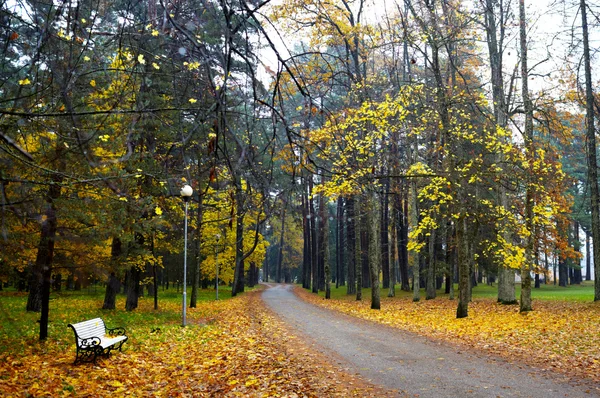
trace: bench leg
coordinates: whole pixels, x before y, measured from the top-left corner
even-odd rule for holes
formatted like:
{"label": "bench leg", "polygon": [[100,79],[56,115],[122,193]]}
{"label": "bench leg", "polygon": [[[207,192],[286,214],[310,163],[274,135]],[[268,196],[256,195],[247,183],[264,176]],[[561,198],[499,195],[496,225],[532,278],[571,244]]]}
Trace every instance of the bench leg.
{"label": "bench leg", "polygon": [[[74,364],[82,363],[87,362],[96,362],[96,359],[98,355],[98,349],[94,348],[90,349],[81,349],[77,348],[76,358]],[[99,346],[100,352],[102,352],[102,350]]]}

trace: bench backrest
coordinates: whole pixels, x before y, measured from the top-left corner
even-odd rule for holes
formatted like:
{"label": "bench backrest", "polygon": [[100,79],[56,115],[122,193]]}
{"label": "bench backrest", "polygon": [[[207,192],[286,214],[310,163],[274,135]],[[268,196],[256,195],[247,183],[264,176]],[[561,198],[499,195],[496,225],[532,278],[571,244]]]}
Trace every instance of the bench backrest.
{"label": "bench backrest", "polygon": [[93,319],[69,325],[73,328],[78,339],[85,339],[93,337],[103,337],[106,332],[104,321],[100,318]]}

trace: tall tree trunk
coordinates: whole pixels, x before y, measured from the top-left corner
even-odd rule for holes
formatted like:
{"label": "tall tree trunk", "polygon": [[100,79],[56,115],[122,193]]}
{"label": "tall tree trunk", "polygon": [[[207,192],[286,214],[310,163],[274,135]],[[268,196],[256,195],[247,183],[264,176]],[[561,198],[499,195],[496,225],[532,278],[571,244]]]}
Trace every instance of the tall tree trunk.
{"label": "tall tree trunk", "polygon": [[126,311],[132,311],[137,308],[138,304],[138,300],[140,296],[140,279],[141,271],[137,266],[132,266],[128,272],[127,285]]}
{"label": "tall tree trunk", "polygon": [[355,234],[355,245],[354,250],[355,262],[356,290],[356,300],[358,301],[362,300],[362,285],[363,287],[362,278],[362,243],[360,238],[362,234],[361,233],[361,224],[360,220],[356,220],[356,215],[361,213],[360,208],[361,208],[359,200],[358,202],[354,196],[354,213],[355,217],[353,217]]}
{"label": "tall tree trunk", "polygon": [[456,229],[456,235],[458,258],[459,296],[457,310],[457,318],[464,318],[468,316],[469,292],[469,260],[468,262],[469,251],[467,238],[467,224],[465,219],[462,219],[457,222]]}
{"label": "tall tree trunk", "polygon": [[585,280],[590,282],[591,278],[591,263],[590,242],[590,235],[588,231],[585,231],[586,237],[586,276]]}
{"label": "tall tree trunk", "polygon": [[313,293],[318,293],[318,224],[318,219],[317,219],[312,196],[312,190],[313,186],[311,177],[309,180],[309,209],[311,232],[311,274],[312,278],[311,284]]}
{"label": "tall tree trunk", "polygon": [[198,200],[196,218],[195,243],[194,248],[194,264],[192,276],[193,285],[190,300],[189,308],[197,308],[198,292],[200,287],[202,255],[201,254],[202,236],[203,210],[203,196],[201,192],[198,196]]}
{"label": "tall tree trunk", "polygon": [[57,229],[57,220],[55,202],[61,195],[61,189],[59,184],[53,184],[49,187],[46,199],[47,205],[46,211],[41,226],[40,240],[35,262],[33,282],[30,286],[30,290],[28,298],[27,307],[28,311],[41,311],[39,335],[39,340],[43,341],[48,338],[49,303],[51,286],[52,266],[56,233]]}
{"label": "tall tree trunk", "polygon": [[389,268],[390,280],[390,284],[388,292],[388,297],[395,297],[396,271],[398,268],[399,255],[398,246],[398,215],[395,210],[395,205],[393,205],[390,227],[391,240]]}
{"label": "tall tree trunk", "polygon": [[329,258],[330,260],[329,238],[328,240],[329,232],[329,225],[328,216],[323,219],[323,235],[324,237],[323,242],[324,276],[324,282],[325,298],[330,300],[331,296],[331,292],[330,288],[331,280],[330,263]]}
{"label": "tall tree trunk", "polygon": [[[580,238],[579,234],[580,226],[578,222],[574,220],[573,230],[574,228],[574,246],[573,246],[577,253],[580,253]],[[576,263],[573,268],[574,278],[574,283],[579,285],[582,281],[581,261],[578,258]]]}
{"label": "tall tree trunk", "polygon": [[[45,298],[44,287],[47,278],[49,284],[51,280],[52,264],[54,252],[54,242],[56,234],[57,222],[55,204],[55,200],[59,198],[61,194],[60,184],[52,184],[48,189],[46,197],[47,206],[40,229],[40,238],[35,262],[32,268],[29,280],[29,292],[26,310],[36,312],[43,311],[43,302]],[[40,340],[47,338],[47,322],[44,332],[40,325]],[[50,289],[48,286],[48,300]],[[44,333],[44,338],[41,337]]]}
{"label": "tall tree trunk", "polygon": [[[520,37],[521,65],[521,74],[522,94],[525,111],[525,129],[524,138],[526,150],[526,155],[529,162],[529,166],[533,164],[535,154],[534,150],[533,133],[533,110],[528,89],[528,63],[527,48],[526,25],[525,0],[519,0]],[[533,222],[533,210],[534,204],[533,185],[532,181],[527,181],[525,211],[525,221],[526,227],[530,234],[527,240],[524,263],[521,269],[521,285],[520,312],[532,311],[531,292],[531,273],[533,254],[535,236]]]}
{"label": "tall tree trunk", "polygon": [[[116,297],[120,290],[120,282],[116,277],[114,272],[111,273],[107,282],[105,297],[102,309],[116,309]],[[122,243],[119,237],[113,237],[111,244],[111,260],[113,268],[117,268],[116,267],[119,262],[119,259],[122,254]]]}
{"label": "tall tree trunk", "polygon": [[243,194],[240,188],[236,194],[236,233],[235,237],[236,241],[235,246],[235,264],[234,279],[232,289],[232,296],[235,296],[239,293],[244,292],[245,281],[244,276],[244,223]]}
{"label": "tall tree trunk", "polygon": [[402,189],[403,199],[397,204],[399,204],[398,208],[400,212],[399,251],[399,269],[401,281],[401,290],[410,292],[409,275],[408,234],[409,221],[408,223],[409,215],[409,190],[406,183]]}
{"label": "tall tree trunk", "polygon": [[326,282],[325,271],[325,264],[329,262],[329,260],[325,255],[329,240],[328,234],[325,233],[328,231],[326,224],[328,220],[328,213],[326,210],[324,195],[319,195],[319,214],[318,219],[321,224],[317,231],[320,235],[319,236],[319,248],[318,246],[319,260],[318,264],[319,266],[319,290],[324,291]]}
{"label": "tall tree trunk", "polygon": [[[413,301],[416,302],[420,301],[420,255],[418,251],[414,252],[412,268],[413,268]],[[411,216],[412,220],[412,225],[418,225],[418,197],[417,193],[416,182],[414,178],[411,182],[411,191],[413,203],[413,207]]]}
{"label": "tall tree trunk", "polygon": [[282,200],[281,221],[281,230],[279,242],[279,246],[277,264],[277,283],[281,283],[282,279],[283,254],[284,237],[285,231],[286,203],[286,200]]}
{"label": "tall tree trunk", "polygon": [[310,289],[311,283],[311,267],[312,261],[311,238],[311,231],[309,214],[308,198],[306,194],[306,188],[303,188],[302,195],[302,203],[303,225],[303,234],[304,238],[303,249],[303,288]]}
{"label": "tall tree trunk", "polygon": [[[368,217],[364,216],[360,218],[360,229],[361,251],[361,260],[362,268],[361,266],[362,286],[364,288],[370,288],[371,286],[370,272],[369,259],[369,239],[370,227]],[[367,204],[368,199],[365,198],[361,203],[360,210],[360,215],[366,215],[368,211],[367,209],[368,203]]]}
{"label": "tall tree trunk", "polygon": [[591,57],[589,43],[589,37],[587,15],[587,5],[585,0],[580,0],[580,9],[582,21],[582,27],[584,51],[585,86],[586,108],[586,127],[587,159],[588,167],[587,178],[590,189],[590,194],[592,218],[591,222],[592,226],[593,252],[594,274],[594,301],[600,300],[600,209],[597,167],[595,127],[594,118],[594,94],[592,88]]}
{"label": "tall tree trunk", "polygon": [[352,195],[346,199],[346,210],[347,214],[346,219],[346,243],[347,271],[348,275],[347,282],[347,294],[350,295],[356,294],[356,247],[355,224],[354,197]]}
{"label": "tall tree trunk", "polygon": [[381,309],[380,299],[379,270],[381,265],[381,261],[379,253],[379,245],[378,238],[380,235],[378,230],[381,222],[378,220],[380,213],[377,200],[374,193],[370,193],[368,199],[370,203],[368,203],[368,213],[367,222],[370,228],[369,239],[369,268],[371,287],[371,309]]}
{"label": "tall tree trunk", "polygon": [[[494,7],[496,0],[485,0],[485,23],[490,61],[492,84],[492,90],[494,110],[494,117],[497,125],[506,129],[508,119],[502,68],[503,64],[504,20],[504,15],[499,15],[501,23],[497,23]],[[498,302],[505,304],[514,304],[517,302],[515,292],[515,270],[506,266],[502,260],[498,265]],[[510,211],[507,191],[503,184],[499,188],[499,192],[501,204],[507,211]],[[513,239],[507,233],[503,238],[509,242]],[[498,163],[503,163],[504,159],[499,155]],[[506,9],[501,6],[500,9]],[[500,32],[497,31],[500,26]]]}
{"label": "tall tree trunk", "polygon": [[337,201],[337,209],[336,226],[337,230],[336,241],[336,288],[345,284],[344,273],[344,205],[344,199],[340,196]]}
{"label": "tall tree trunk", "polygon": [[389,289],[390,283],[390,265],[388,225],[389,221],[389,190],[390,184],[389,179],[385,179],[383,194],[381,199],[380,230],[381,254],[381,266],[383,281],[383,289]]}
{"label": "tall tree trunk", "polygon": [[436,275],[436,261],[435,248],[437,232],[435,229],[430,231],[428,246],[427,266],[426,283],[426,300],[434,299],[436,296],[435,273]]}
{"label": "tall tree trunk", "polygon": [[454,228],[452,223],[448,221],[446,228],[446,249],[445,253],[446,273],[446,286],[445,290],[446,294],[449,294],[449,299],[452,300],[454,299],[454,255],[455,243],[453,240],[454,233]]}
{"label": "tall tree trunk", "polygon": [[116,277],[114,272],[111,272],[107,283],[104,301],[102,309],[106,309],[113,310],[116,308],[116,298],[117,294],[120,289],[120,282]]}

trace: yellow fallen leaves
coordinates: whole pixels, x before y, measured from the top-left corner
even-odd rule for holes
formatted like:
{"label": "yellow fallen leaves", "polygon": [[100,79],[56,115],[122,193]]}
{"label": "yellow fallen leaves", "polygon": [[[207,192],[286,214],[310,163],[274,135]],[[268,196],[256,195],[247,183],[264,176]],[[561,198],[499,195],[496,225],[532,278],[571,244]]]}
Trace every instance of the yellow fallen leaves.
{"label": "yellow fallen leaves", "polygon": [[[0,353],[0,397],[36,396],[61,397],[73,396],[92,397],[130,396],[135,397],[323,397],[384,397],[388,393],[340,371],[297,339],[276,319],[264,307],[256,291],[230,300],[203,302],[188,311],[188,326],[183,328],[177,323],[157,325],[151,328],[128,324],[129,341],[124,345],[123,353],[115,352],[108,359],[100,358],[97,365],[89,364],[73,366],[74,346],[71,332],[64,330],[68,338],[40,343],[26,340],[24,352],[17,354],[6,352]],[[143,312],[152,313],[150,300],[127,317],[141,316]],[[166,311],[178,311],[180,307],[170,303],[163,303]],[[67,300],[56,305],[72,305]]]}
{"label": "yellow fallen leaves", "polygon": [[499,305],[494,299],[476,299],[469,305],[469,318],[456,319],[456,302],[441,298],[434,300],[414,302],[409,298],[382,298],[381,311],[371,311],[369,300],[358,301],[352,300],[326,300],[297,287],[295,292],[309,302],[354,316],[443,340],[475,347],[479,350],[560,372],[570,377],[578,377],[600,382],[600,303],[589,303],[550,301],[535,301],[535,311],[520,315],[518,306]]}

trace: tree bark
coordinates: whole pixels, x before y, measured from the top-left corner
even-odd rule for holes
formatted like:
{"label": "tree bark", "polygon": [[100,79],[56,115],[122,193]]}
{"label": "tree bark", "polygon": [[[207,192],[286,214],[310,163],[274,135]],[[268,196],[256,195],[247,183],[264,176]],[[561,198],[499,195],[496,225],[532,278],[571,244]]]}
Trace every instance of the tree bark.
{"label": "tree bark", "polygon": [[116,277],[114,272],[112,272],[109,277],[107,283],[105,296],[103,305],[102,309],[107,309],[112,310],[116,308],[116,296],[120,289],[120,282]]}
{"label": "tree bark", "polygon": [[456,229],[457,244],[458,260],[459,294],[456,318],[464,318],[468,316],[469,292],[469,263],[468,258],[469,254],[468,243],[466,238],[467,232],[466,220],[462,219],[457,222]]}
{"label": "tree bark", "polygon": [[[420,301],[420,255],[418,251],[415,251],[412,265],[413,271],[413,302],[417,302]],[[412,222],[414,226],[418,225],[418,199],[416,183],[415,179],[412,179],[411,184],[411,191],[413,203],[412,216]]]}
{"label": "tree bark", "polygon": [[403,199],[398,202],[398,208],[400,212],[399,217],[400,222],[399,241],[399,266],[401,290],[409,292],[410,291],[409,276],[409,269],[408,240],[408,220],[409,208],[408,204],[409,198],[408,188],[405,183],[402,191],[403,195]]}
{"label": "tree bark", "polygon": [[344,271],[344,203],[344,199],[340,196],[337,201],[336,224],[337,231],[336,240],[336,288],[345,284]]}
{"label": "tree bark", "polygon": [[312,293],[318,293],[318,230],[316,214],[314,206],[314,202],[312,198],[312,177],[309,181],[309,208],[311,236],[311,277]]}
{"label": "tree bark", "polygon": [[585,231],[586,237],[586,276],[585,280],[590,282],[591,278],[591,265],[590,240],[590,236],[588,232],[589,231]]}
{"label": "tree bark", "polygon": [[324,235],[323,244],[323,250],[324,272],[324,282],[325,298],[330,300],[331,296],[331,290],[330,286],[331,282],[330,261],[329,260],[330,256],[329,241],[328,237],[329,235],[329,221],[327,216],[323,220],[323,237]]}
{"label": "tree bark", "polygon": [[378,241],[380,221],[378,220],[380,213],[377,205],[378,203],[374,193],[371,192],[369,200],[368,213],[367,221],[370,227],[369,240],[369,268],[371,287],[371,309],[381,309],[380,296],[379,273],[381,262],[379,252],[380,245]]}
{"label": "tree bark", "polygon": [[347,218],[346,219],[346,242],[347,264],[348,275],[347,286],[347,294],[349,295],[356,294],[356,285],[356,244],[355,225],[354,196],[349,196],[346,201]]}
{"label": "tree bark", "polygon": [[202,228],[201,228],[203,221],[203,196],[201,193],[197,195],[198,198],[196,218],[195,243],[194,248],[194,256],[195,264],[193,268],[192,280],[193,282],[189,308],[197,308],[198,294],[200,286],[201,274],[201,270],[200,266],[202,262],[201,248],[202,240]]}
{"label": "tree bark", "polygon": [[356,300],[358,301],[362,300],[362,253],[361,230],[361,224],[360,220],[356,220],[356,215],[361,214],[360,209],[360,202],[354,198],[354,215],[353,219],[355,228],[355,244],[354,249],[356,277]]}
{"label": "tree bark", "polygon": [[235,296],[239,293],[244,292],[245,281],[244,280],[244,226],[244,220],[243,199],[241,189],[236,194],[236,232],[235,255],[235,268],[234,279],[232,289],[232,296]]}
{"label": "tree bark", "polygon": [[138,305],[138,301],[140,294],[140,276],[141,272],[136,266],[132,266],[128,272],[127,285],[126,311],[133,311]]}
{"label": "tree bark", "polygon": [[319,214],[318,221],[322,224],[317,228],[317,232],[319,235],[319,240],[318,255],[319,259],[318,263],[319,267],[319,282],[318,289],[323,292],[326,289],[325,284],[326,284],[325,267],[329,260],[326,256],[327,247],[329,242],[328,235],[328,229],[327,225],[328,219],[328,213],[326,210],[324,195],[320,194],[319,197]]}
{"label": "tree bark", "polygon": [[381,201],[380,228],[380,238],[381,246],[380,244],[381,256],[381,266],[383,281],[383,289],[389,289],[390,285],[390,265],[389,242],[389,233],[388,229],[389,223],[389,212],[388,208],[389,202],[389,190],[390,184],[389,179],[386,179],[384,185],[383,193]]}
{"label": "tree bark", "polygon": [[582,28],[584,51],[585,86],[586,108],[586,129],[587,157],[588,169],[587,178],[590,189],[590,194],[592,218],[591,222],[592,226],[593,255],[594,271],[594,301],[600,300],[600,202],[598,183],[595,128],[594,101],[594,95],[592,87],[591,59],[587,15],[587,5],[585,0],[580,0],[580,9],[582,21]]}
{"label": "tree bark", "polygon": [[390,228],[391,240],[392,244],[390,248],[390,257],[389,266],[390,280],[390,284],[388,292],[388,297],[395,297],[396,271],[398,268],[399,255],[398,246],[399,242],[398,237],[398,216],[395,210],[395,206],[393,206]]}
{"label": "tree bark", "polygon": [[436,296],[436,287],[435,283],[436,265],[436,261],[435,248],[437,232],[436,230],[431,230],[430,233],[428,245],[427,267],[426,282],[426,300],[434,299]]}
{"label": "tree bark", "polygon": [[281,230],[279,242],[278,258],[277,263],[277,283],[281,283],[282,277],[283,255],[284,236],[285,232],[285,228],[286,206],[286,201],[282,199],[281,222]]}
{"label": "tree bark", "polygon": [[[524,138],[526,150],[526,154],[530,167],[533,163],[534,159],[533,124],[533,110],[528,89],[528,65],[525,8],[525,0],[519,0],[519,7],[520,35],[521,69],[522,95],[525,109],[525,129]],[[525,221],[526,227],[530,234],[527,240],[524,263],[521,269],[521,285],[520,312],[532,311],[531,292],[531,273],[535,235],[533,223],[533,208],[534,204],[533,185],[532,181],[527,181],[525,211]]]}

